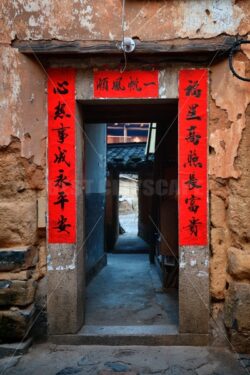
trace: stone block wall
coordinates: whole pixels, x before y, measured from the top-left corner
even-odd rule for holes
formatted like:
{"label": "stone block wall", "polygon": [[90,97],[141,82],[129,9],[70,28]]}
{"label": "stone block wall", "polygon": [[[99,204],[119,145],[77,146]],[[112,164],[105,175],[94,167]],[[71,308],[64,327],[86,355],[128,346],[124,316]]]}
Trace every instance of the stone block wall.
{"label": "stone block wall", "polygon": [[[232,349],[241,352],[250,352],[250,326],[249,322],[250,292],[250,222],[249,218],[250,208],[250,175],[249,171],[250,159],[250,84],[232,77],[226,61],[211,67],[211,76],[210,121],[209,127],[210,143],[209,167],[210,171],[210,236],[211,244],[210,281],[212,304],[212,318],[215,336],[228,334]],[[240,73],[244,75],[250,68],[250,61],[246,51],[238,53],[235,59],[235,65]],[[224,332],[222,323],[227,328]]]}
{"label": "stone block wall", "polygon": [[44,276],[46,271],[45,236],[45,229],[37,227],[37,200],[40,194],[44,194],[45,184],[44,168],[33,163],[32,159],[27,159],[21,156],[21,143],[17,138],[13,138],[9,145],[0,147],[0,194],[1,198],[0,203],[0,342],[7,342],[21,340],[28,336],[31,325],[34,320],[38,311],[35,299],[39,280]]}

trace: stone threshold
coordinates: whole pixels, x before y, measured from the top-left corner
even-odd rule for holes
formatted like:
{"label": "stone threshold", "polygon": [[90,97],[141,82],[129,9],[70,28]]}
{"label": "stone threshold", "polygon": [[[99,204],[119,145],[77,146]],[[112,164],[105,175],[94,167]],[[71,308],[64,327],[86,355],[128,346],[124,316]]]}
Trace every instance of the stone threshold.
{"label": "stone threshold", "polygon": [[118,346],[129,345],[152,346],[205,346],[209,345],[209,334],[178,333],[178,327],[171,325],[157,325],[153,326],[145,325],[141,326],[84,326],[77,334],[72,334],[50,335],[48,339],[51,342],[58,345],[101,345]]}

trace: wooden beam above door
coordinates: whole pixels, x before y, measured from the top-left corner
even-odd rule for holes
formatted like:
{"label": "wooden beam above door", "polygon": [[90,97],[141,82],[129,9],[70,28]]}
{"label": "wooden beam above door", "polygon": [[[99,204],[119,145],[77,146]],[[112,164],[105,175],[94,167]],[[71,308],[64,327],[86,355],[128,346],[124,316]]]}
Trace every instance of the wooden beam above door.
{"label": "wooden beam above door", "polygon": [[[202,56],[208,56],[215,55],[216,59],[227,54],[232,46],[236,39],[235,37],[222,35],[214,38],[204,39],[180,39],[161,41],[144,41],[136,40],[136,47],[134,52],[128,55],[132,56],[143,55],[158,55],[165,56],[171,59],[175,59],[177,57],[187,58],[195,54],[199,61]],[[123,53],[120,47],[121,41],[78,41],[41,40],[35,41],[19,40],[15,40],[12,44],[13,47],[18,49],[21,53],[43,55],[78,55],[82,56],[97,55],[122,55]]]}

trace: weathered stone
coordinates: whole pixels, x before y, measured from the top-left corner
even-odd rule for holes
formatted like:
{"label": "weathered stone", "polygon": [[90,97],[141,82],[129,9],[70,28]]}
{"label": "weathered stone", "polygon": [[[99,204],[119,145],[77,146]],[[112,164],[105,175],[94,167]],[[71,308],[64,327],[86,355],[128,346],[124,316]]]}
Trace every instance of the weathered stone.
{"label": "weathered stone", "polygon": [[0,342],[11,342],[23,339],[29,328],[32,321],[34,315],[35,309],[33,305],[32,305],[25,309],[19,309],[17,308],[9,310],[0,310]]}
{"label": "weathered stone", "polygon": [[211,228],[211,243],[212,255],[214,256],[218,256],[223,255],[223,260],[224,258],[225,260],[224,256],[226,256],[225,252],[229,246],[230,242],[230,233],[228,229],[226,228]]}
{"label": "weathered stone", "polygon": [[41,277],[45,275],[46,274],[47,266],[47,253],[46,246],[40,246],[39,251],[39,259],[38,266],[39,272]]}
{"label": "weathered stone", "polygon": [[35,271],[33,274],[33,278],[36,280],[38,280],[45,276],[47,271],[47,252],[46,247],[47,246],[43,245],[39,247],[39,258],[36,267]]}
{"label": "weathered stone", "polygon": [[36,201],[31,201],[33,200],[18,202],[14,200],[10,202],[0,202],[0,243],[2,246],[14,246],[18,244],[23,244],[27,245],[34,244],[36,240],[37,222],[37,210]]}
{"label": "weathered stone", "polygon": [[37,190],[41,190],[45,189],[45,172],[43,168],[41,167],[39,167],[34,164],[30,164],[28,160],[23,161],[25,168],[28,186],[30,189]]}
{"label": "weathered stone", "polygon": [[250,313],[249,315],[250,307],[250,283],[231,282],[225,302],[225,323],[227,327],[236,331],[244,332],[248,330],[250,335]]}
{"label": "weathered stone", "polygon": [[0,172],[0,176],[1,198],[13,198],[13,194],[16,194],[24,191],[27,187],[25,175],[25,170],[17,156],[18,153],[20,156],[20,142],[15,142],[15,146],[12,142],[12,147],[8,147],[8,153],[7,150],[0,152],[1,167]]}
{"label": "weathered stone", "polygon": [[241,171],[241,177],[237,180],[231,179],[229,182],[230,191],[230,195],[228,201],[228,223],[231,230],[234,233],[239,237],[239,241],[240,243],[244,242],[243,248],[245,245],[250,243],[250,222],[249,218],[250,206],[250,176],[249,172],[250,156],[249,148],[250,146],[250,104],[247,109],[246,116],[246,127],[242,134],[242,139],[238,151],[238,156],[235,162],[236,167]]}
{"label": "weathered stone", "polygon": [[240,353],[249,353],[250,355],[250,333],[249,331],[245,331],[239,332],[237,330],[233,330],[233,328],[230,332],[230,340],[233,350]]}
{"label": "weathered stone", "polygon": [[7,147],[0,148],[0,161],[1,165],[0,174],[0,180],[1,198],[13,200],[14,194],[17,200],[30,200],[35,199],[35,193],[31,190],[40,190],[45,188],[45,173],[43,168],[36,165],[29,160],[21,157],[21,142],[15,138]]}
{"label": "weathered stone", "polygon": [[26,271],[14,272],[0,272],[0,280],[28,280],[30,278],[32,271],[30,270],[24,270]]}
{"label": "weathered stone", "polygon": [[231,246],[228,250],[228,270],[231,275],[238,279],[250,279],[250,253],[246,253],[245,251],[232,247]]}
{"label": "weathered stone", "polygon": [[239,361],[243,362],[243,364],[244,364],[246,368],[250,369],[250,355],[245,353],[245,352],[242,351],[241,353],[243,354],[239,354]]}
{"label": "weathered stone", "polygon": [[228,213],[229,211],[228,220],[229,224],[232,231],[236,233],[242,238],[249,239],[250,237],[249,232],[250,234],[250,222],[249,218],[250,206],[250,201],[249,197],[244,197],[241,195],[239,189],[237,195],[230,195],[229,200],[229,206]]}
{"label": "weathered stone", "polygon": [[226,273],[227,265],[227,249],[229,245],[229,238],[230,236],[228,230],[225,228],[211,228],[211,246],[213,255],[210,260],[210,290],[212,297],[216,299],[216,300],[220,300],[224,299],[225,295],[225,289],[227,277],[227,271]]}
{"label": "weathered stone", "polygon": [[17,365],[17,364],[21,358],[21,356],[9,356],[8,358],[0,359],[0,373],[5,374],[3,373],[7,373],[7,370]]}
{"label": "weathered stone", "polygon": [[27,306],[33,302],[36,289],[36,282],[31,279],[27,281],[11,280],[0,280],[0,306]]}
{"label": "weathered stone", "polygon": [[123,363],[119,362],[106,362],[104,365],[110,369],[115,372],[125,372],[129,370],[129,366]]}
{"label": "weathered stone", "polygon": [[209,291],[209,248],[206,246],[181,246],[180,249],[179,287],[179,332],[184,333],[198,333],[207,334],[208,332],[210,304]]}
{"label": "weathered stone", "polygon": [[210,278],[210,288],[211,296],[216,300],[223,300],[225,297],[226,276],[226,264],[221,262],[222,261],[212,258],[210,262],[210,269],[211,273]]}
{"label": "weathered stone", "polygon": [[27,247],[10,248],[6,248],[0,249],[0,271],[11,271],[24,270],[34,266],[36,264],[38,257],[37,255],[37,251],[36,247],[32,246],[25,246]]}
{"label": "weathered stone", "polygon": [[0,344],[0,359],[6,357],[8,357],[19,356],[27,353],[32,343],[32,339],[31,337],[18,342],[12,343],[6,343]]}
{"label": "weathered stone", "polygon": [[32,329],[32,336],[35,338],[44,338],[47,334],[47,308],[46,310],[47,302],[47,279],[48,278],[44,277],[37,283],[37,288],[35,298],[35,305],[36,309],[39,313],[37,314],[35,323]]}
{"label": "weathered stone", "polygon": [[229,345],[228,336],[226,330],[226,328],[224,322],[224,312],[223,314],[224,306],[224,301],[219,301],[221,302],[216,302],[211,305],[211,309],[210,330],[210,345],[218,347],[218,346],[223,347],[228,347]]}
{"label": "weathered stone", "polygon": [[76,367],[65,367],[65,368],[56,373],[56,375],[72,375],[77,374],[81,372],[82,372],[82,368]]}
{"label": "weathered stone", "polygon": [[210,177],[209,175],[209,191],[211,191],[211,193],[221,198],[222,198],[225,203],[225,207],[227,207],[228,203],[227,205],[229,191],[228,186],[228,180],[219,178],[215,178],[217,177],[211,175]]}
{"label": "weathered stone", "polygon": [[220,197],[213,194],[211,194],[211,221],[214,227],[225,227],[226,223],[226,213],[225,202]]}
{"label": "weathered stone", "polygon": [[39,197],[37,201],[38,207],[38,228],[40,229],[42,228],[46,228],[46,220],[47,202],[46,197]]}

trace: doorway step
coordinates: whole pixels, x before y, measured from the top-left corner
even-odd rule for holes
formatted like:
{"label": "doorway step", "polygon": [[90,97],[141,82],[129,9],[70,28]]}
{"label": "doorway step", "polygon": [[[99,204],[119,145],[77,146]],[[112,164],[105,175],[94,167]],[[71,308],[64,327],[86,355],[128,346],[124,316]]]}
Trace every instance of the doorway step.
{"label": "doorway step", "polygon": [[120,346],[127,345],[150,346],[205,346],[209,345],[209,335],[205,334],[178,333],[178,328],[171,325],[140,326],[84,326],[77,334],[53,335],[49,337],[49,341],[58,345],[103,345]]}
{"label": "doorway step", "polygon": [[199,346],[208,345],[209,336],[202,334],[184,334],[178,332],[178,289],[163,290],[161,282],[155,266],[149,263],[148,254],[108,254],[108,265],[87,285],[86,297],[85,325],[75,334],[58,335],[50,336],[50,341],[57,344],[80,345],[190,345]]}
{"label": "doorway step", "polygon": [[125,233],[118,237],[118,239],[113,250],[113,253],[120,254],[148,254],[150,249],[150,246],[140,237],[135,234]]}

